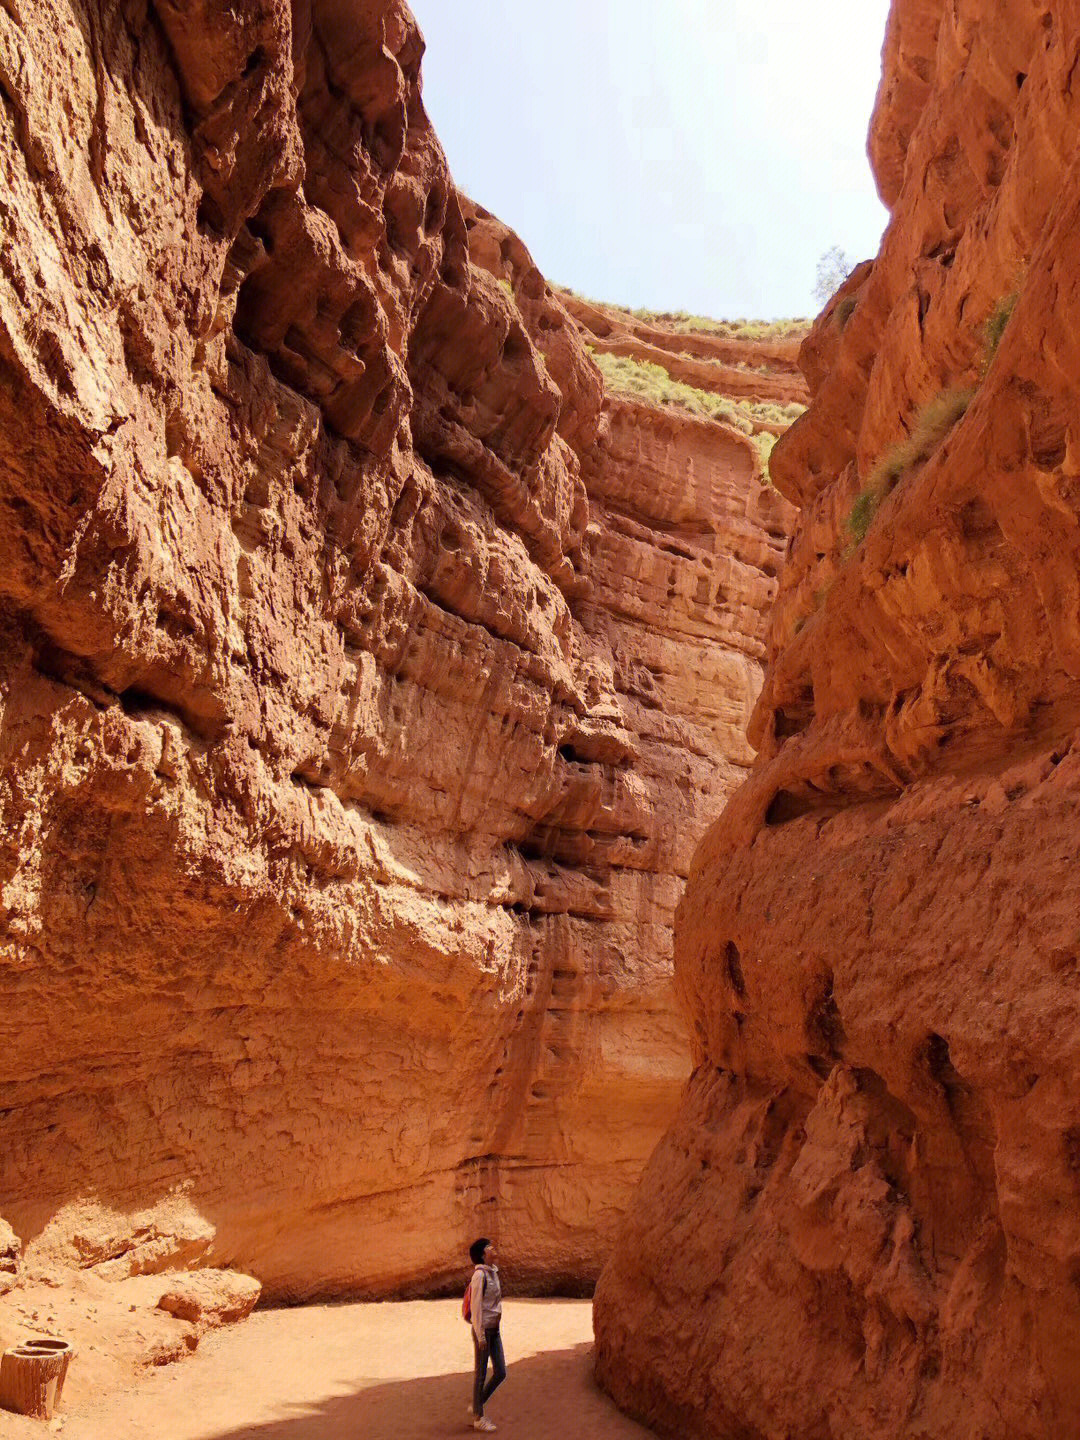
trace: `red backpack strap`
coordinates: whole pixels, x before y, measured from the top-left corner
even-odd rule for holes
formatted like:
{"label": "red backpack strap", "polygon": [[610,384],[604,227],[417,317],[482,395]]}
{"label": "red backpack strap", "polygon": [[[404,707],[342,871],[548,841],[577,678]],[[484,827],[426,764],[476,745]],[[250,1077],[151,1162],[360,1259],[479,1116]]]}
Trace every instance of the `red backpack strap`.
{"label": "red backpack strap", "polygon": [[[481,1301],[481,1309],[482,1307],[484,1294],[486,1293],[486,1285],[487,1281],[486,1270],[482,1267],[477,1267],[481,1269],[482,1280]],[[472,1276],[469,1283],[469,1293],[471,1293]],[[470,1301],[470,1312],[471,1310],[471,1299]]]}

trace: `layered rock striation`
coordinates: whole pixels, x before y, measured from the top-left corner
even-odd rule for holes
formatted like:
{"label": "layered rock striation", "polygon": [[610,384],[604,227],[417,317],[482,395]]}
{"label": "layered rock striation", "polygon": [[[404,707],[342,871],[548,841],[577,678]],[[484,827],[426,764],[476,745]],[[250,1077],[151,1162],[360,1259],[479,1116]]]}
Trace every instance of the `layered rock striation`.
{"label": "layered rock striation", "polygon": [[1080,291],[1077,246],[1080,23],[1069,5],[895,2],[870,149],[891,219],[877,260],[858,269],[823,314],[801,353],[813,403],[775,450],[773,477],[801,510],[772,621],[767,679],[749,734],[760,752],[751,775],[699,848],[677,919],[676,981],[694,1033],[695,1071],[677,1119],[652,1159],[596,1296],[599,1376],[622,1404],[678,1435],[908,1437],[912,1440],[1067,1440],[1080,1420],[1080,898],[1073,861],[1079,816],[1080,577]]}
{"label": "layered rock striation", "polygon": [[246,0],[240,5],[50,1],[0,10],[0,138],[6,182],[0,267],[0,848],[0,1104],[5,1118],[0,1213],[31,1246],[63,1209],[89,1195],[128,1228],[179,1189],[212,1238],[199,1263],[250,1270],[270,1297],[428,1290],[456,1282],[467,1240],[488,1229],[518,1285],[588,1285],[631,1188],[686,1079],[686,1037],[669,988],[672,917],[696,839],[750,764],[744,730],[760,685],[765,621],[793,511],[759,479],[752,440],[726,425],[631,401],[609,402],[575,324],[513,235],[458,194],[421,102],[422,38],[404,6],[379,0]]}
{"label": "layered rock striation", "polygon": [[676,380],[718,395],[761,403],[806,405],[809,390],[798,363],[799,350],[809,328],[809,322],[727,322],[629,311],[591,301],[569,291],[559,291],[559,298],[576,322],[589,348],[597,352],[660,365]]}

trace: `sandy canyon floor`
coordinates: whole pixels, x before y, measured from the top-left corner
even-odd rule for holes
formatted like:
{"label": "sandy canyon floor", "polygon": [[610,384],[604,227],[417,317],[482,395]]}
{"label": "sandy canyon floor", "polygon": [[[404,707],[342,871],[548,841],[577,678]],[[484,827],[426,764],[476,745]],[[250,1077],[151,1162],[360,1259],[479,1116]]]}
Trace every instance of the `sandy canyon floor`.
{"label": "sandy canyon floor", "polygon": [[[455,1301],[319,1306],[258,1312],[246,1321],[208,1336],[190,1360],[147,1373],[131,1390],[108,1395],[65,1416],[60,1432],[68,1440],[356,1440],[418,1440],[472,1432],[466,1416],[471,1370],[471,1347]],[[503,1435],[535,1440],[645,1440],[652,1433],[626,1419],[592,1383],[590,1301],[508,1301],[503,1327],[509,1377],[487,1410]],[[48,1435],[44,1425],[4,1415],[16,1434]]]}

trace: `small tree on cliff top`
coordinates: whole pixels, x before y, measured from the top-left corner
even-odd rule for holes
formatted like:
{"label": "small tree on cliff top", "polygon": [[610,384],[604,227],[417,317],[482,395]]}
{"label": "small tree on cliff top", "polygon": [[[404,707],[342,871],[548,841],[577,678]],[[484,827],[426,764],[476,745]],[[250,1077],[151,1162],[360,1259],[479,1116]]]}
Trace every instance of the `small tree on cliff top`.
{"label": "small tree on cliff top", "polygon": [[840,246],[834,246],[821,256],[817,265],[817,276],[813,292],[823,308],[848,277],[854,267],[852,262]]}

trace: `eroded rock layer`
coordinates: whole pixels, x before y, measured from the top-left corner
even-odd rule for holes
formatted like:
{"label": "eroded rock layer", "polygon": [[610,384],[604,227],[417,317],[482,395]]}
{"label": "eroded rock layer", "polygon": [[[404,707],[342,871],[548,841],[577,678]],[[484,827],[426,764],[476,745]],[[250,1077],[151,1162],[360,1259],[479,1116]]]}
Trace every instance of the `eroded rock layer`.
{"label": "eroded rock layer", "polygon": [[[808,321],[779,322],[781,324],[700,321],[695,324],[665,323],[660,315],[645,320],[631,311],[597,303],[563,289],[558,296],[576,322],[589,347],[602,353],[660,364],[675,379],[707,391],[753,401],[804,405],[809,393],[798,363],[800,346],[810,326]],[[781,329],[785,334],[769,336],[768,331]]]}
{"label": "eroded rock layer", "polygon": [[686,1078],[686,1039],[670,991],[671,920],[695,841],[750,762],[743,732],[759,687],[765,623],[792,511],[757,479],[751,442],[721,425],[617,401],[602,412],[602,382],[571,321],[515,237],[458,195],[421,103],[421,37],[403,5],[373,0],[16,3],[0,9],[0,138],[5,184],[0,252],[0,905],[0,1105],[5,1117],[0,1212],[31,1243],[65,1204],[86,1196],[132,1223],[179,1187],[212,1236],[204,1261],[251,1270],[271,1297],[432,1289],[461,1273],[464,1243],[482,1228],[496,1235],[517,1284],[589,1284],[621,1207]]}
{"label": "eroded rock layer", "polygon": [[774,451],[773,478],[802,507],[772,624],[769,671],[750,734],[761,750],[752,774],[700,847],[677,919],[676,980],[693,1026],[696,1068],[678,1119],[653,1157],[596,1298],[600,1376],[622,1403],[678,1435],[980,1440],[1067,1440],[1080,1424],[1080,900],[1074,857],[1080,830],[1080,315],[1079,16],[1071,4],[893,3],[871,151],[892,218],[876,261],[860,268],[826,310],[802,352],[813,404]]}

